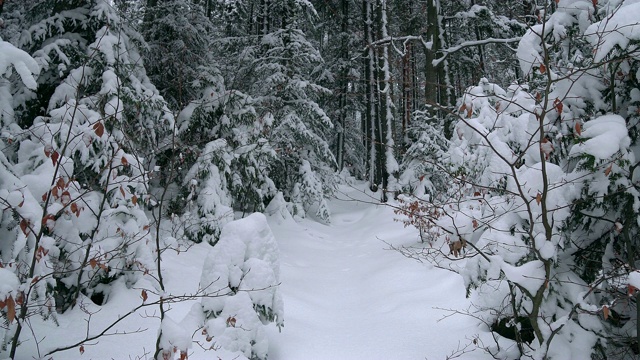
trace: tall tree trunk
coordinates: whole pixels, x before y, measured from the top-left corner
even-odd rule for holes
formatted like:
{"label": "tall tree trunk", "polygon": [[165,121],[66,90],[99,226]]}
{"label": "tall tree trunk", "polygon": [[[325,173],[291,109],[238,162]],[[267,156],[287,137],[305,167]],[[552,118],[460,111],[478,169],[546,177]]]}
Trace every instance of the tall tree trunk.
{"label": "tall tree trunk", "polygon": [[425,49],[425,100],[428,105],[432,106],[429,113],[433,116],[443,117],[442,107],[445,107],[455,103],[455,94],[451,89],[450,85],[452,81],[445,65],[446,60],[440,62],[436,65],[434,61],[441,58],[443,54],[442,50],[444,45],[443,43],[444,33],[439,14],[440,9],[439,0],[427,0],[427,40],[432,42],[431,49]]}
{"label": "tall tree trunk", "polygon": [[341,53],[342,67],[340,77],[339,117],[337,120],[338,135],[337,140],[336,159],[339,172],[344,168],[344,152],[345,132],[347,113],[347,103],[349,87],[349,45],[349,37],[348,33],[349,29],[349,0],[341,0],[341,12],[342,16],[341,27]]}
{"label": "tall tree trunk", "polygon": [[[391,65],[389,53],[388,45],[384,45],[379,48],[380,53],[379,82],[380,105],[379,128],[379,139],[378,143],[379,149],[378,153],[381,181],[383,189],[381,201],[386,202],[388,199],[387,193],[396,191],[396,180],[395,175],[398,170],[398,165],[395,159],[394,151],[395,147],[393,132],[395,125],[395,118],[393,112],[394,107],[391,94],[393,89]],[[385,39],[389,38],[387,16],[387,0],[379,0],[378,9],[379,14],[380,38]]]}
{"label": "tall tree trunk", "polygon": [[269,33],[269,4],[270,0],[260,0],[260,4],[259,6],[256,24],[256,35],[265,35]]}
{"label": "tall tree trunk", "polygon": [[373,46],[374,37],[372,11],[373,11],[371,0],[363,0],[363,23],[366,49],[364,58],[366,98],[365,101],[366,106],[364,119],[366,132],[365,133],[369,154],[367,164],[367,168],[369,175],[369,181],[372,192],[377,190],[377,180],[380,178],[377,175],[378,168],[376,160],[376,124],[378,123],[377,98],[378,93],[376,90],[376,59],[375,50]]}
{"label": "tall tree trunk", "polygon": [[[405,134],[410,124],[411,118],[414,108],[414,92],[413,57],[413,48],[412,44],[408,44],[407,47],[406,52],[402,58],[402,89],[401,93],[402,97],[402,133]],[[407,142],[406,141],[403,136],[403,142]]]}
{"label": "tall tree trunk", "polygon": [[431,113],[435,114],[435,107],[438,102],[438,88],[439,84],[438,73],[436,66],[433,63],[436,58],[436,53],[439,49],[440,37],[438,15],[437,11],[438,7],[436,1],[438,0],[426,0],[427,24],[427,41],[433,42],[430,50],[425,48],[425,66],[424,70],[425,74],[425,100],[428,106],[432,106]]}
{"label": "tall tree trunk", "polygon": [[[377,59],[375,63],[377,66],[376,70],[377,76],[376,91],[378,95],[378,102],[377,115],[375,125],[375,137],[374,141],[376,146],[376,183],[382,187],[382,194],[381,201],[386,202],[387,175],[385,163],[385,141],[387,133],[386,125],[389,114],[387,110],[389,106],[387,93],[390,87],[388,80],[388,64],[385,54],[386,46],[376,46]],[[377,19],[378,30],[377,28],[378,39],[383,39],[385,36],[383,24],[384,11],[385,7],[383,6],[384,0],[377,0]]]}

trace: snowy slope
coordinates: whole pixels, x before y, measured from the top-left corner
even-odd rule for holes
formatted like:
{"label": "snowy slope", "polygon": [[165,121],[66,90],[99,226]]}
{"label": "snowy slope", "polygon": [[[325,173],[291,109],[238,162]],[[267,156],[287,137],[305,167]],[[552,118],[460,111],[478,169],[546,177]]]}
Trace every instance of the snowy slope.
{"label": "snowy slope", "polygon": [[[447,312],[439,309],[463,309],[468,307],[461,278],[453,273],[428,267],[387,249],[385,242],[395,245],[410,245],[418,239],[415,230],[403,228],[390,207],[380,205],[359,187],[342,186],[337,197],[329,203],[333,215],[331,225],[324,225],[309,219],[295,221],[273,217],[268,220],[279,245],[281,254],[281,286],[285,307],[285,325],[281,334],[273,324],[268,325],[269,347],[269,360],[355,359],[445,359],[452,351],[469,343],[479,329],[471,318],[458,315],[441,320]],[[104,337],[85,346],[83,355],[76,348],[54,354],[52,359],[151,359],[159,322],[156,307],[149,307],[129,317],[114,329],[130,334]],[[164,255],[168,292],[175,294],[189,294],[197,291],[202,266],[209,250],[206,244],[198,244],[183,252],[168,251]],[[41,341],[39,345],[42,355],[55,346],[67,345],[84,336],[86,326],[81,309],[77,308],[59,317],[59,328],[50,322],[46,324],[33,320]],[[143,280],[128,291],[121,283],[111,295],[108,303],[102,307],[87,303],[85,310],[93,312],[91,329],[100,329],[142,302],[140,288],[152,286]],[[226,353],[222,351],[203,351],[211,346],[198,331],[189,354],[189,359],[244,359],[242,355]],[[178,323],[199,300],[172,303],[168,316]],[[31,350],[28,355],[22,350],[22,358],[38,357],[37,347],[32,343],[24,345]],[[459,357],[466,359],[488,358],[478,350]],[[150,293],[148,302],[156,298]]]}

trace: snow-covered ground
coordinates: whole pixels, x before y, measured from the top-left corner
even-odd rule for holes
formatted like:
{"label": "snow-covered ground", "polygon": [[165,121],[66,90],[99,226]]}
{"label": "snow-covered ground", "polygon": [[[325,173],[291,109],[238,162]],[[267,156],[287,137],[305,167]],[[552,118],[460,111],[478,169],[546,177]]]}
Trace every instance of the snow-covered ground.
{"label": "snow-covered ground", "polygon": [[[279,335],[275,329],[270,334],[270,356],[274,360],[319,359],[444,359],[460,346],[468,343],[477,326],[469,318],[457,316],[438,321],[447,313],[440,308],[467,308],[461,277],[447,271],[429,268],[388,249],[386,242],[395,245],[409,245],[417,241],[417,233],[412,229],[405,229],[401,223],[394,221],[396,217],[390,207],[374,204],[376,199],[358,189],[343,186],[336,199],[331,202],[332,222],[330,226],[310,221],[303,221],[297,224],[271,224],[280,246],[282,290],[285,302],[285,327]],[[470,353],[464,358],[473,358]]]}
{"label": "snow-covered ground", "polygon": [[[460,315],[442,318],[449,313],[441,309],[464,309],[468,307],[461,278],[454,273],[429,267],[406,258],[394,251],[388,250],[386,242],[397,246],[416,243],[417,232],[393,220],[397,217],[390,207],[378,205],[361,187],[342,186],[336,199],[331,200],[332,222],[327,226],[309,219],[295,221],[273,217],[268,219],[281,251],[281,291],[284,298],[285,325],[280,334],[273,324],[268,325],[269,358],[273,360],[354,359],[444,359],[455,350],[466,345],[479,330],[473,319]],[[54,354],[53,359],[151,359],[158,327],[157,308],[149,307],[143,312],[129,317],[116,328],[121,332],[126,331],[131,334],[107,336],[84,346],[84,354],[77,348]],[[166,281],[170,294],[196,293],[203,263],[208,252],[208,245],[200,244],[180,253],[173,251],[165,253]],[[86,324],[79,308],[59,317],[60,326],[36,324],[40,336],[46,335],[39,346],[44,353],[54,345],[68,344],[84,336]],[[95,330],[114,320],[142,301],[140,291],[126,291],[122,283],[105,306],[87,305],[86,310],[96,312],[92,317],[91,326]],[[189,359],[241,359],[245,357],[218,351],[214,353],[202,350],[211,346],[198,332],[189,355]],[[177,322],[186,316],[196,301],[173,303],[167,315]],[[487,358],[479,350],[459,357],[466,359]],[[34,343],[25,345],[33,350],[31,355],[37,356]],[[140,282],[137,287],[149,286]],[[155,298],[150,293],[148,302]]]}

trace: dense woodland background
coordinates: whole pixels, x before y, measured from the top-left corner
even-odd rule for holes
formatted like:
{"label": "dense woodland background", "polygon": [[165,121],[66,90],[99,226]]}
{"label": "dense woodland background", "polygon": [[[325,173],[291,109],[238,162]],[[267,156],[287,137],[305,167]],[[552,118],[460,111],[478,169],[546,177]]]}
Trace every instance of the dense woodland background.
{"label": "dense woodland background", "polygon": [[[495,344],[481,346],[496,358],[563,358],[562,348],[582,349],[595,359],[632,357],[639,352],[637,315],[640,217],[638,122],[640,115],[640,2],[631,0],[448,1],[428,0],[20,0],[0,0],[0,293],[2,316],[0,355],[18,359],[29,317],[42,316],[53,321],[85,296],[100,306],[111,283],[153,276],[158,294],[163,292],[161,253],[181,241],[219,243],[224,224],[276,204],[295,217],[309,216],[329,224],[332,218],[326,201],[349,176],[366,181],[380,201],[396,208],[401,220],[420,229],[423,243],[398,251],[460,273],[478,307],[469,313],[495,333]],[[281,300],[273,293],[269,301],[260,296],[249,300],[262,321],[278,321]],[[223,291],[238,292],[238,280],[229,274],[229,283],[203,294],[216,297]],[[159,333],[155,358],[173,356]],[[207,320],[219,317],[223,308],[202,303]],[[277,276],[266,276],[249,288],[277,286]],[[249,347],[248,357],[266,358],[264,350]],[[269,253],[259,259],[268,274]],[[164,298],[156,302],[162,314]]]}

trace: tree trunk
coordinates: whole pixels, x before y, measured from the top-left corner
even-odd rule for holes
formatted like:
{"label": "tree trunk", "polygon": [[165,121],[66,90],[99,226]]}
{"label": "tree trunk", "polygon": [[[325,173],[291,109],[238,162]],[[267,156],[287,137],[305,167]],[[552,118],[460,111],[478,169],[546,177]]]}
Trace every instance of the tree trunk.
{"label": "tree trunk", "polygon": [[[381,201],[385,203],[388,199],[386,193],[395,191],[395,174],[399,170],[395,159],[394,150],[395,146],[393,132],[395,125],[395,118],[393,112],[394,107],[391,94],[393,90],[391,65],[389,53],[388,45],[383,45],[378,48],[380,53],[379,60],[379,76],[378,89],[380,100],[378,131],[379,137],[378,142],[378,161],[380,180],[383,189]],[[378,9],[380,38],[385,39],[389,38],[387,16],[387,0],[379,0]]]}
{"label": "tree trunk", "polygon": [[368,141],[369,156],[368,163],[369,179],[371,190],[376,191],[378,187],[380,178],[380,170],[377,152],[378,152],[377,139],[379,139],[378,129],[379,119],[378,103],[377,78],[376,63],[377,57],[375,53],[375,48],[371,45],[374,41],[373,16],[373,6],[370,0],[363,0],[363,21],[365,37],[366,53],[364,58],[365,74],[366,96],[366,134]]}
{"label": "tree trunk", "polygon": [[349,29],[349,0],[341,0],[341,10],[342,14],[341,29],[342,33],[341,34],[341,53],[342,67],[340,77],[339,114],[337,126],[338,133],[336,151],[336,159],[339,172],[344,168],[344,152],[345,130],[347,114],[347,102],[349,87],[349,81],[348,77],[349,73],[349,37],[348,33]]}
{"label": "tree trunk", "polygon": [[436,0],[426,0],[427,24],[427,41],[431,41],[432,45],[431,49],[425,49],[425,100],[427,105],[433,107],[430,112],[435,115],[435,107],[438,102],[438,84],[439,86],[438,72],[433,63],[436,58],[435,54],[438,49],[439,43],[439,25]]}
{"label": "tree trunk", "polygon": [[[411,116],[414,109],[413,105],[414,101],[414,97],[413,95],[414,89],[413,61],[412,57],[413,53],[413,45],[408,43],[406,51],[402,59],[402,102],[402,133],[405,134],[410,124]],[[403,143],[407,140],[403,138]]]}

